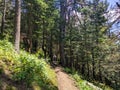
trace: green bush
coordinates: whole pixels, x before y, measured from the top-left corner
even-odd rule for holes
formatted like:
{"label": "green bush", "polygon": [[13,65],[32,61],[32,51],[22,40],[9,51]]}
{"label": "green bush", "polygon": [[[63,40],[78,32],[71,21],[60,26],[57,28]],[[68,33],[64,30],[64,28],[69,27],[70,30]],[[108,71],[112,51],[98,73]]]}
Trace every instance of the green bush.
{"label": "green bush", "polygon": [[44,87],[45,89],[46,90],[57,90],[57,85],[56,81],[57,82],[55,73],[45,61],[44,59],[39,59],[35,56],[37,55],[32,55],[24,51],[20,51],[20,54],[16,54],[13,48],[13,45],[9,42],[5,40],[4,41],[0,41],[0,67],[4,68],[3,69],[3,71],[9,70],[10,73],[11,71],[11,79],[15,80],[13,81],[23,82],[21,83],[26,83],[28,87],[29,86],[33,85],[32,84],[32,82],[36,82],[40,87]]}
{"label": "green bush", "polygon": [[75,80],[78,87],[82,90],[94,90],[94,89],[87,85],[85,80],[82,80],[80,76],[81,75],[79,75],[76,73],[71,76],[75,79]]}
{"label": "green bush", "polygon": [[39,49],[35,55],[39,58],[44,58],[44,51],[43,53],[42,49]]}
{"label": "green bush", "polygon": [[94,89],[87,85],[85,79],[84,81],[80,75],[78,75],[78,74],[73,68],[72,70],[68,68],[64,68],[64,71],[70,74],[72,78],[73,76],[74,80],[75,78],[76,84],[78,87],[79,88],[81,89],[79,90],[94,90]]}
{"label": "green bush", "polygon": [[24,53],[24,56],[23,54],[19,56],[21,57],[18,58],[19,64],[15,67],[14,71],[14,75],[13,79],[17,81],[22,81],[27,83],[27,85],[31,85],[29,84],[32,83],[34,80],[35,72],[34,67],[35,69],[35,63],[34,59],[32,60],[28,55]]}

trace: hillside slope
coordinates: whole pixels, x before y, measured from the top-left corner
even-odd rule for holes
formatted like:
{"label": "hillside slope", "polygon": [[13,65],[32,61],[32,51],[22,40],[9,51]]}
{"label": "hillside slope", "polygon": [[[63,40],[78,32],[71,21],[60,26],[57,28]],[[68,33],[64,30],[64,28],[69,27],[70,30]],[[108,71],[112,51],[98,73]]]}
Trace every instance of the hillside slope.
{"label": "hillside slope", "polygon": [[16,54],[13,48],[13,45],[7,41],[3,40],[5,41],[0,41],[0,90],[32,90],[57,90],[57,84],[56,75],[55,73],[50,67],[44,60],[45,59],[39,59],[34,55],[28,54],[27,52],[23,51],[20,52],[20,54]]}

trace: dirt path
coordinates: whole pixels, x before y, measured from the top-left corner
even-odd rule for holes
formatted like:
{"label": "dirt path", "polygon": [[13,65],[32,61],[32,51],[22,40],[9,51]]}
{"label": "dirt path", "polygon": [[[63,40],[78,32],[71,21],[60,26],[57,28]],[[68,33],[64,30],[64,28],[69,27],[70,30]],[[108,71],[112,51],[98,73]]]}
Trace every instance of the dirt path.
{"label": "dirt path", "polygon": [[71,76],[69,76],[64,72],[63,71],[60,67],[56,67],[55,69],[56,75],[57,73],[58,86],[59,90],[79,90],[75,85],[74,81],[69,77]]}

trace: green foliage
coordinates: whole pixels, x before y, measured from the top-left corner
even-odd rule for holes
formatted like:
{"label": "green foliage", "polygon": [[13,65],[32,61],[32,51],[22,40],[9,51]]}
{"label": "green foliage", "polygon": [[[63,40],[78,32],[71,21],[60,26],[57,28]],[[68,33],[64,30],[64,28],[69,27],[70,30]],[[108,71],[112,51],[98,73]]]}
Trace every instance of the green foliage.
{"label": "green foliage", "polygon": [[75,80],[78,87],[82,90],[95,90],[86,84],[87,81],[83,80],[81,76],[80,78],[80,74],[79,76],[78,73],[73,70],[72,70],[68,68],[64,68],[64,71],[70,74]]}
{"label": "green foliage", "polygon": [[34,69],[35,65],[35,61],[36,60],[32,59],[32,57],[24,52],[20,52],[23,53],[19,55],[21,56],[17,59],[21,62],[19,62],[18,66],[15,67],[15,70],[14,73],[15,71],[14,75],[15,73],[14,78],[16,81],[23,81],[27,83],[29,86],[31,82],[32,83],[34,80],[34,73],[35,75]]}
{"label": "green foliage", "polygon": [[22,83],[26,83],[28,87],[29,86],[33,85],[32,84],[32,82],[36,82],[40,87],[46,87],[46,90],[55,90],[57,89],[56,78],[55,72],[51,69],[49,65],[43,60],[45,59],[39,59],[34,55],[28,54],[27,52],[23,51],[21,51],[19,55],[15,53],[13,48],[12,44],[7,41],[0,41],[0,68],[1,66],[4,70],[4,71],[8,70],[7,71],[11,72],[10,75],[12,77],[8,77],[15,81],[22,82]]}
{"label": "green foliage", "polygon": [[[115,36],[113,39],[112,35],[111,38],[113,41],[109,39],[108,34],[109,33],[106,34],[108,28],[106,25],[106,19],[103,14],[106,12],[107,8],[107,3],[106,1],[96,0],[89,0],[89,2],[86,0],[82,1],[79,2],[83,3],[86,3],[86,5],[83,5],[82,8],[80,7],[79,13],[77,21],[79,23],[76,23],[76,17],[72,16],[70,18],[69,23],[67,27],[65,38],[66,38],[64,50],[66,58],[66,60],[65,64],[69,67],[74,68],[80,72],[83,75],[87,77],[87,79],[91,80],[96,79],[102,82],[109,83],[105,81],[101,81],[105,78],[107,78],[110,82],[114,82],[115,81],[116,83],[111,84],[111,86],[113,85],[115,88],[120,85],[119,84],[120,79],[118,78],[119,76],[119,68],[118,70],[119,64],[119,49],[117,44],[116,43],[117,40],[118,42],[118,38]],[[66,69],[67,72],[72,72],[68,69]],[[117,39],[114,39],[116,37]]]}
{"label": "green foliage", "polygon": [[44,58],[44,53],[40,48],[35,55],[39,58]]}
{"label": "green foliage", "polygon": [[75,79],[75,80],[78,86],[81,90],[96,90],[92,88],[93,87],[88,86],[86,82],[88,81],[86,81],[81,79],[81,77],[76,73],[71,76]]}
{"label": "green foliage", "polygon": [[1,41],[0,39],[0,49],[2,50],[9,51],[13,51],[13,45],[9,42],[6,40]]}
{"label": "green foliage", "polygon": [[[71,75],[71,77],[75,79],[76,85],[82,90],[100,90],[95,88],[94,86],[94,89],[92,85],[91,87],[88,83],[89,82],[83,79],[84,77],[79,74],[77,74],[79,73],[74,70],[72,70],[68,68],[64,68],[64,71]],[[93,83],[93,85],[99,87],[104,90],[114,90],[112,88],[102,83],[95,81],[92,80],[91,83]]]}
{"label": "green foliage", "polygon": [[3,69],[1,67],[0,70],[0,76],[3,72]]}
{"label": "green foliage", "polygon": [[75,67],[74,69],[73,67],[71,71],[71,69],[66,67],[65,69],[64,67],[64,71],[70,74],[76,73]]}
{"label": "green foliage", "polygon": [[[46,57],[49,56],[52,58],[54,54],[57,54],[57,58],[59,59],[59,48],[60,32],[59,28],[60,20],[58,17],[60,17],[59,11],[60,10],[55,7],[55,5],[60,3],[55,1],[57,0],[23,0],[22,5],[21,32],[24,33],[25,39],[26,40],[21,40],[23,45],[22,44],[27,51],[30,45],[31,50],[28,50],[37,54],[35,55],[31,55],[23,51],[20,52],[20,55],[16,54],[13,49],[13,45],[5,40],[4,41],[0,41],[0,72],[1,73],[7,70],[14,73],[10,76],[14,78],[11,78],[17,81],[24,82],[29,85],[34,81],[35,81],[40,85],[44,85],[42,86],[50,88],[55,85],[56,85],[54,79],[53,79],[55,75],[52,70],[51,72],[50,66],[45,63],[43,58],[44,58],[44,54]],[[73,70],[68,69],[67,67],[65,71],[69,73],[74,73],[75,69],[80,70],[82,74],[87,76],[89,79],[93,79],[93,73],[94,71],[96,76],[100,74],[100,72],[103,78],[105,77],[111,81],[116,81],[118,82],[118,86],[120,86],[119,79],[118,77],[120,77],[119,72],[119,49],[118,45],[115,45],[117,40],[117,39],[112,41],[112,43],[111,44],[112,36],[109,40],[106,33],[108,28],[106,25],[106,20],[104,16],[105,11],[106,12],[108,4],[107,5],[107,0],[104,1],[100,0],[77,0],[74,4],[70,5],[72,9],[70,10],[77,11],[76,15],[72,16],[70,12],[65,12],[67,16],[67,20],[66,23],[64,22],[66,30],[65,31],[65,39],[62,41],[66,41],[65,42],[63,46],[65,55],[66,62],[65,60],[62,64],[66,64],[65,66],[71,67]],[[4,38],[8,40],[11,39],[11,41],[13,41],[14,25],[14,14],[15,12],[13,3],[11,0],[7,0],[6,11],[5,23],[5,27],[3,35],[0,36],[0,38]],[[0,0],[0,11],[1,9],[0,16],[0,21],[2,18],[2,13],[4,8],[3,1],[5,0]],[[73,6],[78,4],[75,3],[77,3],[81,4],[78,11],[77,6]],[[64,7],[66,10],[62,10],[64,11],[68,10],[69,11],[69,6],[68,4],[68,8]],[[40,49],[41,47],[44,51],[44,52]],[[78,79],[76,75],[74,76]],[[67,4],[66,2],[65,5]],[[35,52],[38,51],[37,53]],[[31,45],[30,44],[31,41]]]}
{"label": "green foliage", "polygon": [[98,86],[104,90],[114,90],[112,88],[102,83],[95,81],[93,81],[94,85]]}
{"label": "green foliage", "polygon": [[36,0],[39,5],[42,6],[43,9],[48,8],[48,5],[43,1],[45,0]]}
{"label": "green foliage", "polygon": [[72,70],[68,68],[64,68],[64,71],[68,73],[72,73]]}

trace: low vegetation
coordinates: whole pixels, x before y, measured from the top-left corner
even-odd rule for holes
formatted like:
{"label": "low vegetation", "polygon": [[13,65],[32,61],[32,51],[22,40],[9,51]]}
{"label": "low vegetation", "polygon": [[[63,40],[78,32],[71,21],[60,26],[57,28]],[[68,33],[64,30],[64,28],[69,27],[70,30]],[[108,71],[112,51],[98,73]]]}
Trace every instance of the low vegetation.
{"label": "low vegetation", "polygon": [[[33,88],[36,90],[40,90],[40,87],[43,90],[57,90],[57,86],[55,73],[54,72],[50,67],[44,60],[43,58],[39,59],[34,55],[28,54],[27,52],[23,51],[20,52],[20,54],[16,54],[13,48],[13,45],[7,41],[3,40],[5,41],[0,41],[0,76],[3,78],[8,79],[5,81],[11,81],[11,83],[15,83],[16,84],[12,86],[9,82],[9,84],[5,86],[2,81],[1,79],[0,82],[1,88],[6,88],[5,90],[8,88],[15,88],[11,90],[17,90],[18,87],[17,87],[16,83],[24,85],[27,88]],[[37,87],[39,87],[39,89],[35,89]]]}
{"label": "low vegetation", "polygon": [[74,70],[72,70],[68,68],[64,68],[64,71],[70,74],[73,79],[75,80],[76,84],[77,85],[79,89],[84,90],[113,90],[113,89],[106,85],[98,82],[97,81],[93,81],[93,80],[90,82],[86,81],[83,76],[82,76],[79,74],[77,74],[79,73]]}
{"label": "low vegetation", "polygon": [[[52,90],[57,89],[56,78],[55,73],[50,68],[49,63],[54,66],[59,65],[63,67],[66,67],[70,69],[74,69],[74,72],[72,75],[75,79],[81,88],[80,90],[84,89],[87,90],[87,89],[91,90],[87,82],[87,80],[95,85],[107,90],[106,85],[113,88],[115,90],[120,90],[120,1],[110,0],[0,0],[0,41],[0,58],[0,90],[6,90],[7,87],[9,90],[16,88],[20,87],[20,90],[25,90],[33,88],[37,90],[41,89],[48,90]],[[81,76],[77,75],[76,72],[79,72]],[[86,81],[81,79],[82,75]],[[13,42],[14,46],[10,43],[8,42]],[[110,8],[112,4],[114,7]],[[67,70],[70,72],[72,70]]]}
{"label": "low vegetation", "polygon": [[75,81],[78,88],[82,90],[93,90],[93,88],[92,88],[86,84],[86,81],[81,78],[80,75],[78,75],[75,71],[68,68],[64,68],[64,71],[70,74],[71,76],[71,78],[72,76]]}

